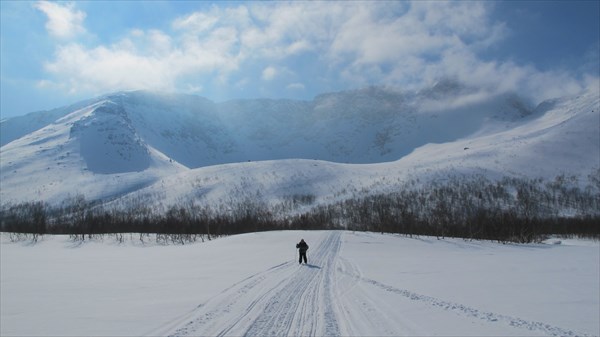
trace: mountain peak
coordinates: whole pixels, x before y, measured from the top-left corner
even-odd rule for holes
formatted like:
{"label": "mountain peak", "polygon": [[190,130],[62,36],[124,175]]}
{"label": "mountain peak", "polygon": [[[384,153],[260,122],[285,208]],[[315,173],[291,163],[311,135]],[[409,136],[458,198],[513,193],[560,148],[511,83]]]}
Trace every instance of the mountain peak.
{"label": "mountain peak", "polygon": [[88,169],[92,172],[106,174],[140,171],[147,169],[150,164],[150,154],[144,143],[137,134],[122,106],[112,101],[107,100],[96,106],[91,113],[74,122],[71,128],[70,137],[79,140],[80,154],[85,161]]}

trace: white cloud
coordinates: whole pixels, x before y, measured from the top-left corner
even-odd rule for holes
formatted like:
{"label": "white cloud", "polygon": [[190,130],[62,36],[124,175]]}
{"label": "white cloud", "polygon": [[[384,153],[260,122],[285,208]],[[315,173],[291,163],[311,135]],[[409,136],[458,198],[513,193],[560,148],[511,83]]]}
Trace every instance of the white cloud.
{"label": "white cloud", "polygon": [[278,73],[275,67],[269,66],[264,69],[262,73],[262,79],[266,81],[270,81],[274,79],[277,75]]}
{"label": "white cloud", "polygon": [[[239,4],[228,7],[213,6],[206,10],[187,14],[173,20],[169,31],[135,29],[113,44],[88,47],[74,42],[58,46],[53,60],[46,63],[46,70],[55,77],[39,83],[44,86],[54,82],[75,91],[93,90],[97,93],[122,89],[197,90],[189,88],[209,88],[214,84],[237,90],[245,90],[258,83],[249,83],[251,76],[245,69],[262,69],[261,80],[270,81],[287,76],[291,83],[284,89],[305,91],[305,69],[325,69],[329,88],[338,85],[341,89],[375,84],[417,88],[441,78],[454,78],[489,92],[524,90],[540,98],[562,90],[571,91],[583,86],[566,72],[540,72],[534,66],[480,59],[477,53],[506,38],[507,24],[491,19],[491,5],[484,2],[420,2],[288,2]],[[48,30],[55,36],[74,36],[67,33],[82,33],[85,13],[75,10],[72,4],[63,6],[54,3],[40,2],[34,5],[48,15]]]}
{"label": "white cloud", "polygon": [[59,48],[56,54],[56,61],[44,65],[47,71],[56,75],[64,80],[66,84],[70,86],[70,91],[88,91],[93,92],[126,89],[166,89],[172,87],[175,80],[174,73],[170,71],[170,63],[160,59],[155,59],[141,56],[129,50],[109,48],[101,46],[90,50],[78,44],[73,43]]}
{"label": "white cloud", "polygon": [[176,19],[172,24],[175,29],[183,30],[192,31],[199,33],[206,31],[214,27],[218,20],[217,16],[206,13],[200,12],[196,12],[189,15]]}
{"label": "white cloud", "polygon": [[290,90],[303,90],[305,89],[305,85],[301,83],[291,83],[287,85],[286,88]]}
{"label": "white cloud", "polygon": [[288,46],[287,47],[285,51],[285,54],[290,55],[298,54],[308,50],[312,49],[311,43],[306,40],[299,40],[292,43]]}
{"label": "white cloud", "polygon": [[202,83],[189,84],[189,77],[198,74],[215,74],[220,82],[227,83],[227,73],[237,70],[239,64],[235,48],[237,39],[235,30],[228,27],[213,30],[201,38],[192,34],[172,36],[158,30],[145,31],[137,29],[112,45],[100,45],[92,48],[76,43],[70,43],[58,46],[53,59],[45,64],[45,69],[56,77],[56,83],[69,87],[70,92],[89,92],[97,94],[109,91],[132,89],[173,90],[180,90],[188,91],[192,88],[203,88]]}
{"label": "white cloud", "polygon": [[198,93],[202,92],[203,89],[202,86],[193,85],[188,83],[186,93],[194,94],[198,94]]}
{"label": "white cloud", "polygon": [[86,16],[86,13],[75,9],[74,4],[70,3],[63,6],[57,3],[45,1],[40,1],[34,4],[35,8],[45,13],[48,19],[46,24],[46,28],[50,34],[56,37],[65,39],[72,38],[87,31],[83,26],[83,22]]}
{"label": "white cloud", "polygon": [[424,72],[427,65],[437,63],[440,57],[449,51],[471,51],[473,44],[483,41],[487,44],[491,43],[490,36],[500,39],[503,24],[491,22],[484,4],[465,2],[444,2],[440,3],[414,2],[400,14],[386,20],[381,20],[381,9],[376,6],[363,7],[347,14],[347,19],[340,27],[327,53],[332,59],[350,60],[350,65],[345,71],[356,76],[372,73],[373,66],[379,67],[384,66],[390,70],[379,74],[385,78],[387,74],[406,75],[395,80],[404,83],[418,77]]}
{"label": "white cloud", "polygon": [[446,52],[438,63],[426,65],[427,71],[438,75],[437,78],[445,76],[456,79],[463,83],[491,94],[510,92],[516,92],[528,96],[534,101],[539,102],[543,100],[577,93],[586,87],[585,81],[581,81],[568,72],[561,70],[540,71],[531,65],[518,65],[512,62],[482,61],[473,53],[467,50]]}

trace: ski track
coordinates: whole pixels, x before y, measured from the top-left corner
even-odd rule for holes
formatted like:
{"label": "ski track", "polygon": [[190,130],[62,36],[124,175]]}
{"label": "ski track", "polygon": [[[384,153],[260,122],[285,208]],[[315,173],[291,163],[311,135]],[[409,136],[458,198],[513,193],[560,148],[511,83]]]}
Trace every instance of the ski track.
{"label": "ski track", "polygon": [[313,250],[309,250],[309,264],[300,266],[293,262],[288,262],[275,266],[268,270],[251,276],[227,289],[203,305],[199,306],[193,315],[187,317],[194,317],[174,332],[172,336],[201,335],[221,336],[230,335],[257,336],[340,335],[338,324],[333,305],[332,285],[335,277],[335,264],[341,244],[341,232],[332,232],[320,242],[311,243]]}
{"label": "ski track", "polygon": [[[321,243],[312,257],[317,265],[306,265],[308,270],[303,269],[298,271],[291,280],[273,296],[264,310],[247,330],[245,336],[306,335],[339,335],[338,324],[332,308],[331,281],[334,276],[336,258],[341,244],[341,232],[333,232]],[[322,317],[315,317],[319,312],[323,313]]]}
{"label": "ski track", "polygon": [[360,275],[352,275],[345,271],[340,271],[363,282],[369,284],[387,292],[401,296],[413,301],[417,301],[465,316],[477,318],[491,323],[500,322],[508,325],[512,327],[526,329],[532,331],[539,331],[548,336],[588,336],[588,335],[540,322],[530,321],[523,319],[500,314],[482,311],[462,304],[450,302],[424,295],[419,294],[403,289],[396,288],[371,279],[365,278]]}
{"label": "ski track", "polygon": [[[492,324],[504,324],[508,327],[540,332],[550,336],[587,336],[580,333],[548,324],[484,311],[465,305],[451,302],[393,287],[365,277],[357,266],[339,255],[342,232],[332,231],[319,242],[313,242],[309,251],[309,264],[300,266],[293,262],[285,262],[253,275],[231,286],[218,295],[162,328],[171,332],[170,336],[208,335],[215,336],[329,336],[370,334],[387,335],[407,334],[412,335],[426,335],[428,331],[423,331],[411,322],[384,310],[361,289],[362,285],[372,286],[391,295],[428,305],[462,316],[477,318]],[[353,325],[358,321],[360,326]]]}

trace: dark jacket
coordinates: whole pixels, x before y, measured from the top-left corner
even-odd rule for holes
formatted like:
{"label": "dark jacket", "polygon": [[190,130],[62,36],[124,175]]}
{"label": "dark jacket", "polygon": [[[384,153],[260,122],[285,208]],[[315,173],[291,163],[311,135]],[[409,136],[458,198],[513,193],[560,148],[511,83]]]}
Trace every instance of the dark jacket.
{"label": "dark jacket", "polygon": [[303,241],[302,241],[296,245],[296,248],[299,249],[300,253],[304,253],[308,250],[309,246]]}

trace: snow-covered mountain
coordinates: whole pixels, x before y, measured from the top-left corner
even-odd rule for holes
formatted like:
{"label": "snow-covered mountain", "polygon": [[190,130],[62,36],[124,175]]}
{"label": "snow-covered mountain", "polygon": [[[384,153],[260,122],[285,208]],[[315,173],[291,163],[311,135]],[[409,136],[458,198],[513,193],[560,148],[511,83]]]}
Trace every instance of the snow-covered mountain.
{"label": "snow-covered mountain", "polygon": [[[448,104],[457,92],[439,84],[419,93],[407,93],[374,87],[358,90],[320,95],[312,101],[268,100],[241,100],[218,103],[196,96],[138,92],[116,93],[68,107],[7,120],[2,123],[3,145],[44,127],[71,113],[102,104],[94,113],[94,124],[104,128],[129,128],[147,144],[155,148],[174,160],[190,168],[252,160],[269,160],[299,158],[355,163],[375,163],[399,159],[421,145],[433,142],[440,143],[456,140],[479,130],[485,123],[485,118],[517,119],[532,112],[525,101],[516,96],[505,95],[448,108]],[[109,134],[93,134],[93,129],[88,129],[88,137],[108,139]]]}
{"label": "snow-covered mountain", "polygon": [[496,177],[506,175],[552,178],[560,174],[584,177],[600,167],[599,94],[592,90],[578,96],[546,101],[535,107],[516,94],[488,95],[454,82],[444,81],[416,93],[378,87],[320,95],[312,101],[273,100],[239,100],[217,103],[198,96],[135,91],[110,94],[66,107],[1,121],[0,175],[2,203],[39,200],[57,203],[69,196],[82,193],[90,200],[154,195],[153,200],[162,203],[174,203],[193,196],[223,201],[232,194],[259,192],[267,198],[279,198],[299,193],[332,199],[346,189],[385,188],[411,178],[432,177],[449,173],[480,173]]}

